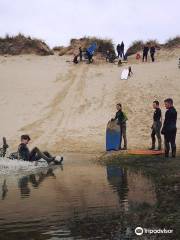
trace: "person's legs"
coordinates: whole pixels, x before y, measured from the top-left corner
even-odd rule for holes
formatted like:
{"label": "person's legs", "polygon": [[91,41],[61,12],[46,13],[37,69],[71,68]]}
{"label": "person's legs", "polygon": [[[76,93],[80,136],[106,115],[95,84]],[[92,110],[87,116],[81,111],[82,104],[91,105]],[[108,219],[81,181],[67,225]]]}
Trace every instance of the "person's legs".
{"label": "person's legs", "polygon": [[161,131],[161,124],[162,126],[161,122],[157,122],[156,127],[155,133],[158,140],[158,150],[161,150],[162,146]]}
{"label": "person's legs", "polygon": [[165,151],[165,157],[169,157],[170,143],[168,134],[165,134],[164,137]]}
{"label": "person's legs", "polygon": [[145,55],[145,60],[147,63],[147,52]]}
{"label": "person's legs", "polygon": [[155,144],[156,140],[155,135],[156,134],[154,128],[152,130],[151,137],[152,141],[152,145],[151,149],[154,150],[155,148]]}
{"label": "person's legs", "polygon": [[154,53],[151,53],[151,59],[153,63],[154,61]]}
{"label": "person's legs", "polygon": [[121,127],[121,131],[122,137],[124,141],[124,149],[127,149],[127,142],[126,129],[126,124],[123,124]]}
{"label": "person's legs", "polygon": [[172,153],[172,157],[176,157],[176,131],[175,131],[171,133],[170,141]]}
{"label": "person's legs", "polygon": [[30,153],[30,161],[37,161],[42,158],[48,162],[48,163],[53,161],[54,159],[54,158],[50,156],[49,158],[46,154],[45,154],[40,151],[36,146]]}

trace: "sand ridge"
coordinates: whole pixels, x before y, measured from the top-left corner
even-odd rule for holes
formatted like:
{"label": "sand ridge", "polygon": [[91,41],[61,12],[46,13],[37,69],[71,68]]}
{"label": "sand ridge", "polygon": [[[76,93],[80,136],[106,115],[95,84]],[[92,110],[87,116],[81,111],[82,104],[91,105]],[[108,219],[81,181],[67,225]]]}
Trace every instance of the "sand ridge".
{"label": "sand ridge", "polygon": [[[180,72],[177,66],[177,56],[174,55],[168,58],[163,58],[163,52],[160,59],[157,63],[151,63],[131,64],[134,75],[128,80],[120,80],[120,74],[123,68],[112,64],[98,64],[90,65],[83,63],[75,66],[71,63],[67,62],[71,58],[63,56],[63,57],[54,56],[40,57],[31,55],[27,55],[5,58],[0,56],[1,88],[0,108],[1,114],[0,134],[6,136],[13,149],[17,147],[19,137],[22,133],[26,133],[30,134],[33,140],[30,147],[37,145],[44,149],[47,149],[54,152],[67,152],[71,151],[80,152],[103,152],[105,148],[105,130],[108,120],[112,118],[116,111],[115,106],[117,102],[121,102],[128,117],[128,144],[129,148],[147,148],[150,144],[150,130],[152,119],[152,100],[158,99],[162,106],[164,98],[169,97],[173,97],[178,112],[180,107],[180,100],[179,96],[180,84],[179,78]],[[177,138],[178,143],[180,136],[178,132]],[[178,117],[178,126],[179,124],[179,115]]]}

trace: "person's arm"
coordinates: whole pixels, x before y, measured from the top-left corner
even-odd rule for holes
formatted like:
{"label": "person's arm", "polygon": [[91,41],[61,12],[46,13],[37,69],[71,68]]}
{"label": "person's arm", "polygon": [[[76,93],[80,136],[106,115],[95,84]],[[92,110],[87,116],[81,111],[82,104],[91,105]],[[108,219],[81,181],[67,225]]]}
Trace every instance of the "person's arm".
{"label": "person's arm", "polygon": [[115,121],[117,118],[118,120],[118,116],[116,112],[115,118],[112,118],[111,121]]}

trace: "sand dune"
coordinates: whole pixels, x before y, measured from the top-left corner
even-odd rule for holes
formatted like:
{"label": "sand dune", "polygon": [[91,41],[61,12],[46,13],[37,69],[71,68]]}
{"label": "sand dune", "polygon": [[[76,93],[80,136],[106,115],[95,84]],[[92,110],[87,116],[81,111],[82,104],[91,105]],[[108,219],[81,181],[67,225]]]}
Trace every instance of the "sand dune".
{"label": "sand dune", "polygon": [[[123,67],[117,67],[117,65],[107,64],[100,64],[88,65],[84,63],[75,66],[66,61],[68,57],[49,56],[45,57],[41,57],[29,55],[9,57],[0,57],[0,71],[1,75],[0,82],[1,86],[0,103],[1,118],[0,131],[0,135],[6,135],[14,150],[17,146],[19,136],[23,133],[27,133],[31,135],[33,140],[31,146],[37,145],[55,152],[71,151],[92,152],[103,152],[105,143],[105,130],[107,121],[116,114],[115,104],[121,101],[128,116],[128,142],[129,148],[145,148],[149,146],[150,142],[150,130],[152,118],[152,101],[157,98],[162,104],[165,97],[173,97],[178,112],[180,108],[180,99],[179,95],[180,85],[180,71],[177,67],[177,60],[180,50],[177,50],[175,54],[163,52],[159,53],[159,61],[155,63],[145,63],[137,64],[131,56],[132,69],[135,74],[127,81],[120,80],[120,73]],[[180,139],[179,132],[177,137],[178,143]]]}

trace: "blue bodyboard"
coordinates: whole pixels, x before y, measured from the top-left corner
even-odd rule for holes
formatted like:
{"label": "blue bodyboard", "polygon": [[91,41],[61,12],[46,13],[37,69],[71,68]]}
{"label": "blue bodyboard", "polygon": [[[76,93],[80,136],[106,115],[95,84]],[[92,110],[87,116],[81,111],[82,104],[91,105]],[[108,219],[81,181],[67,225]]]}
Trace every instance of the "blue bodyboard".
{"label": "blue bodyboard", "polygon": [[88,50],[86,51],[88,51],[90,55],[93,55],[97,47],[97,44],[96,43],[92,43],[90,47],[86,49]]}
{"label": "blue bodyboard", "polygon": [[120,148],[121,142],[121,137],[120,126],[116,124],[118,123],[115,121],[111,121],[110,123],[109,121],[107,126],[106,133],[106,151],[117,150],[121,149]]}

